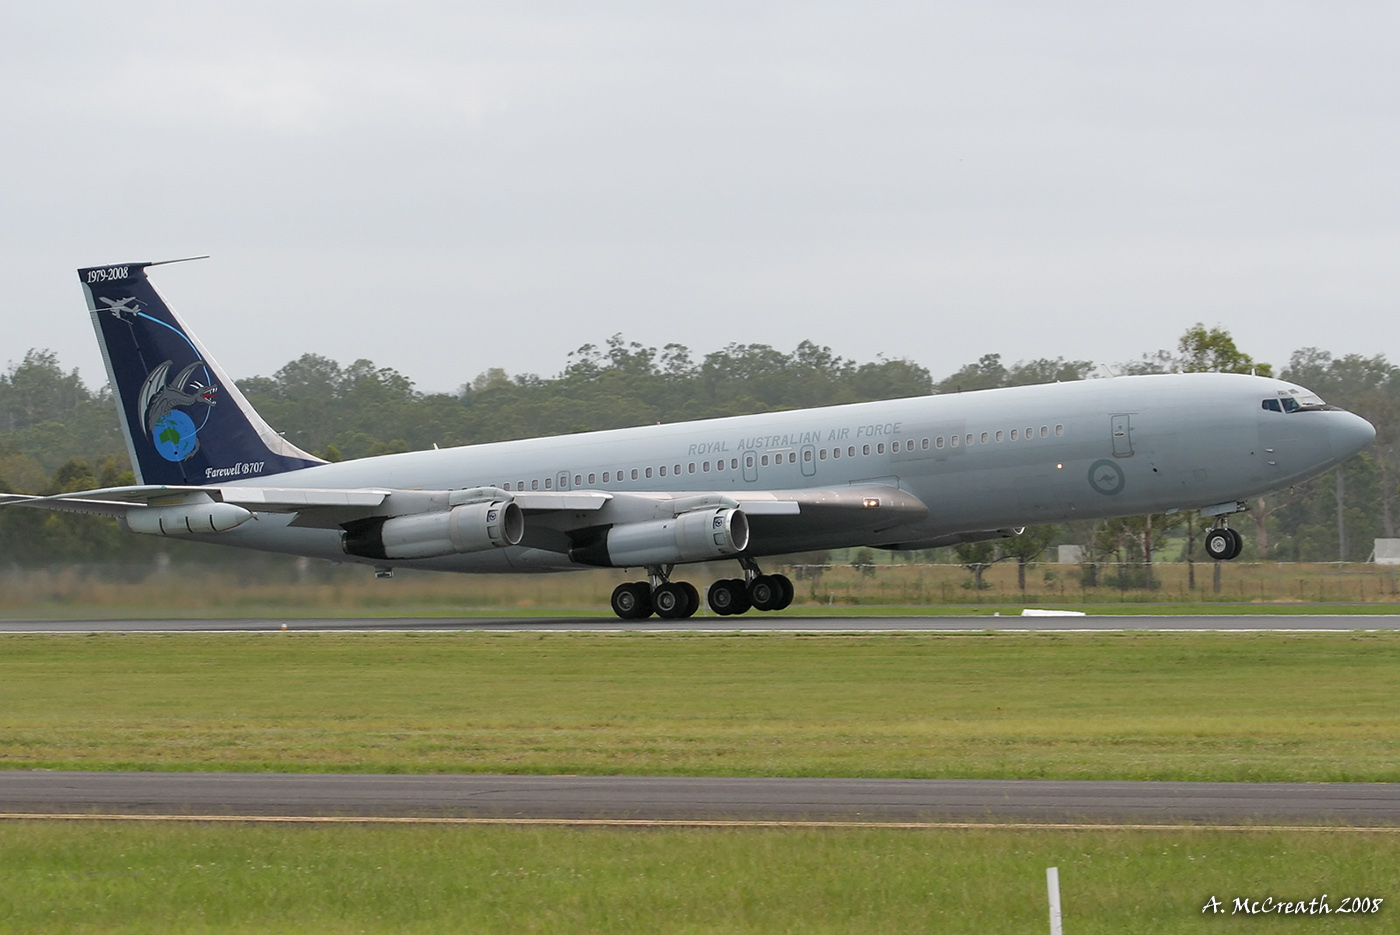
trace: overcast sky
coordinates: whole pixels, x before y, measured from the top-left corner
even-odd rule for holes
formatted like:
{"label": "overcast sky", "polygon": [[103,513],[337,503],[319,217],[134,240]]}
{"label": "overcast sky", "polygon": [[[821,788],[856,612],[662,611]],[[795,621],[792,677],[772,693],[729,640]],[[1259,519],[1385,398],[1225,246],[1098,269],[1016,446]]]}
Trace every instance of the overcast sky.
{"label": "overcast sky", "polygon": [[45,346],[95,384],[105,379],[74,270],[81,266],[212,253],[213,259],[153,271],[152,278],[232,375],[268,374],[306,351],[398,368],[425,390],[451,390],[489,367],[554,375],[577,346],[619,333],[648,345],[682,342],[699,355],[737,341],[789,349],[808,338],[848,358],[910,357],[940,377],[985,353],[1123,361],[1174,343],[1192,322],[1227,327],[1245,352],[1279,365],[1297,347],[1400,356],[1400,4],[1375,2],[965,3],[912,2],[690,3],[163,2],[83,3],[8,3],[0,14],[0,229],[5,296],[0,364]]}

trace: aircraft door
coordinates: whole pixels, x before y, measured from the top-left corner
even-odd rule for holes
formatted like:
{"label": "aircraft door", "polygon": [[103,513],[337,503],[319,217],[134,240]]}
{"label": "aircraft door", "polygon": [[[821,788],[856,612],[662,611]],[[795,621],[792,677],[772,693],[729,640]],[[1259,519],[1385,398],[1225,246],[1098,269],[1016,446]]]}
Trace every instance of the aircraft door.
{"label": "aircraft door", "polygon": [[1127,458],[1133,455],[1130,418],[1129,414],[1120,414],[1111,416],[1111,430],[1113,457],[1118,458]]}
{"label": "aircraft door", "polygon": [[746,451],[743,457],[743,478],[745,482],[753,483],[757,481],[757,455],[752,451]]}
{"label": "aircraft door", "polygon": [[802,474],[809,477],[814,476],[816,472],[816,458],[815,447],[811,445],[807,445],[802,447],[799,455]]}

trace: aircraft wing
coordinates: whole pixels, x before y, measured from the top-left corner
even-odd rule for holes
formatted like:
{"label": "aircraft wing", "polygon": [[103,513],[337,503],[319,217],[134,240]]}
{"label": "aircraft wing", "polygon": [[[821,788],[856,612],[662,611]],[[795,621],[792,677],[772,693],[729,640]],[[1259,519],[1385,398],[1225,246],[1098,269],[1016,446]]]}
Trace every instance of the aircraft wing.
{"label": "aircraft wing", "polygon": [[392,491],[385,489],[326,489],[148,485],[97,489],[49,496],[0,494],[0,505],[21,505],[58,511],[123,517],[133,510],[201,502],[224,502],[244,507],[252,511],[285,513],[328,508],[363,510],[382,504]]}
{"label": "aircraft wing", "polygon": [[12,494],[0,495],[0,504],[121,517],[136,531],[167,535],[227,531],[260,513],[293,514],[291,526],[344,530],[352,536],[381,536],[385,524],[409,521],[429,525],[465,505],[485,517],[491,506],[518,510],[523,519],[520,535],[504,543],[581,556],[607,542],[611,530],[638,530],[691,514],[743,513],[749,532],[748,540],[756,554],[826,548],[826,541],[848,541],[855,532],[877,538],[925,520],[929,511],[918,498],[894,486],[870,484],[818,489],[710,492],[512,491],[491,487],[431,491],[384,488],[322,488],[144,485],[98,489],[43,497]]}

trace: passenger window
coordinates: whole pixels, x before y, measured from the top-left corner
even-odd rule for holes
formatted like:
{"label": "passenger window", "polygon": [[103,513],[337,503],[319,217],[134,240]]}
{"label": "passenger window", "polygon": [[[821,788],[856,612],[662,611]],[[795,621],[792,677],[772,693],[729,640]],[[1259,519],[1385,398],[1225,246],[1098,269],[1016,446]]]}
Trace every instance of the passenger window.
{"label": "passenger window", "polygon": [[811,449],[806,449],[803,453],[803,462],[811,462],[813,458]]}
{"label": "passenger window", "polygon": [[1000,443],[1004,440],[1003,436],[1003,432],[999,430],[995,434],[995,441]]}
{"label": "passenger window", "polygon": [[735,459],[731,459],[730,466],[731,470],[738,468],[738,458],[733,458]]}
{"label": "passenger window", "polygon": [[650,466],[645,469],[645,476],[650,479],[653,475],[653,470]]}
{"label": "passenger window", "polygon": [[746,467],[751,468],[755,466],[755,460],[752,454],[746,455],[745,462]]}
{"label": "passenger window", "polygon": [[590,473],[588,476],[588,484],[592,485],[596,484],[596,473]]}
{"label": "passenger window", "polygon": [[506,482],[503,486],[503,490],[509,491],[511,490],[511,486],[510,482]]}
{"label": "passenger window", "polygon": [[797,455],[796,452],[789,452],[788,457],[788,463],[796,463],[797,459]]}
{"label": "passenger window", "polygon": [[582,486],[583,480],[581,475],[575,475],[574,482],[574,486]]}
{"label": "passenger window", "polygon": [[766,454],[761,457],[761,466],[769,466],[769,456]]}
{"label": "passenger window", "polygon": [[1018,429],[1014,429],[1010,431],[1010,435],[1009,437],[1012,442],[1018,439]]}
{"label": "passenger window", "polygon": [[552,482],[553,478],[545,478],[545,489],[548,490],[552,489]]}
{"label": "passenger window", "polygon": [[982,432],[980,436],[980,442],[983,444],[987,444],[989,440],[989,432]]}
{"label": "passenger window", "polygon": [[832,455],[833,459],[839,459],[841,456],[841,450],[838,446],[832,449]]}
{"label": "passenger window", "polygon": [[639,475],[638,469],[633,468],[635,469],[631,469],[630,475],[632,480],[637,480]]}
{"label": "passenger window", "polygon": [[950,439],[951,447],[959,447],[960,441],[960,436],[953,435]]}
{"label": "passenger window", "polygon": [[1048,436],[1048,430],[1047,426],[1040,426],[1040,437],[1044,438]]}
{"label": "passenger window", "polygon": [[877,446],[877,454],[885,454],[885,447],[884,443],[878,443]]}
{"label": "passenger window", "polygon": [[525,491],[525,481],[523,480],[518,481],[516,489],[519,491]]}
{"label": "passenger window", "polygon": [[848,446],[847,453],[848,457],[854,457],[856,454],[856,450],[855,446]]}
{"label": "passenger window", "polygon": [[667,468],[665,465],[661,465],[659,469],[659,473],[661,477],[667,476]]}
{"label": "passenger window", "polygon": [[1024,433],[1024,438],[1028,440],[1033,438],[1034,434],[1033,427],[1027,427]]}
{"label": "passenger window", "polygon": [[710,468],[710,462],[705,460],[702,464],[702,472],[709,472]]}
{"label": "passenger window", "polygon": [[610,472],[604,472],[602,476],[603,483],[606,483],[610,482]]}
{"label": "passenger window", "polygon": [[824,461],[827,457],[827,449],[820,449],[818,453],[818,459]]}
{"label": "passenger window", "polygon": [[1057,424],[1055,427],[1055,436],[1062,436],[1064,433],[1064,426],[1061,424]]}
{"label": "passenger window", "polygon": [[935,447],[940,450],[944,448],[945,441],[943,436],[938,436],[935,440]]}
{"label": "passenger window", "polygon": [[923,450],[930,450],[930,438],[926,437],[922,439],[921,446]]}
{"label": "passenger window", "polygon": [[531,490],[539,490],[539,480],[531,480]]}
{"label": "passenger window", "polygon": [[965,446],[971,446],[974,442],[974,435],[968,433],[965,438]]}
{"label": "passenger window", "polygon": [[696,473],[697,467],[695,462],[690,462],[688,465],[688,473],[692,474]]}
{"label": "passenger window", "polygon": [[673,474],[678,477],[682,472],[681,464],[675,464],[673,467]]}
{"label": "passenger window", "polygon": [[869,443],[862,446],[862,454],[868,456],[871,452]]}
{"label": "passenger window", "polygon": [[892,452],[897,453],[901,450],[901,444],[898,440],[892,443]]}

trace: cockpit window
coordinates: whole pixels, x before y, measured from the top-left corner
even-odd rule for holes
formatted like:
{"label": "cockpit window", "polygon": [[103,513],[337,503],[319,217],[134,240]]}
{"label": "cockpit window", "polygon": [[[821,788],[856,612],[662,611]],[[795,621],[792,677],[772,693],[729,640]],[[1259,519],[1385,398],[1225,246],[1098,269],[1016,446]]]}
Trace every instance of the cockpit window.
{"label": "cockpit window", "polygon": [[1326,405],[1317,395],[1310,393],[1299,393],[1293,391],[1289,393],[1282,393],[1276,398],[1267,398],[1262,401],[1263,409],[1275,412],[1285,412],[1289,413],[1307,410],[1319,410],[1335,408]]}

